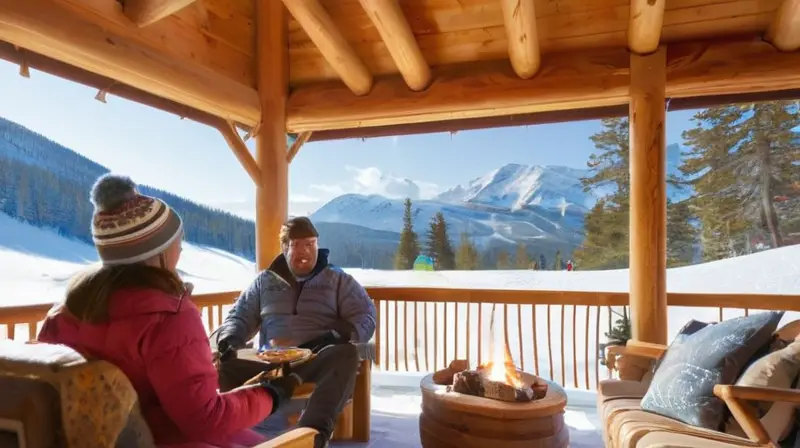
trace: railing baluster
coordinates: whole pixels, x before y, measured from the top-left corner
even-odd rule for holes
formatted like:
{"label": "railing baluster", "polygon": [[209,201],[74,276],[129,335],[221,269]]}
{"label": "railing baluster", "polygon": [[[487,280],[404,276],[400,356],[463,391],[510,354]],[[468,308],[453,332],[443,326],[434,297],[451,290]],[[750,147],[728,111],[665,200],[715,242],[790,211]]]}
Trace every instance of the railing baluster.
{"label": "railing baluster", "polygon": [[408,302],[403,300],[403,320],[404,324],[403,327],[404,357],[404,361],[405,369],[408,373],[409,369],[408,331]]}
{"label": "railing baluster", "polygon": [[573,329],[572,333],[573,349],[573,365],[574,387],[579,389],[578,380],[578,369],[577,346],[577,305],[572,305],[572,311],[573,316],[572,325]]}
{"label": "railing baluster", "polygon": [[724,320],[723,311],[723,307],[719,307],[719,322],[722,322]]}
{"label": "railing baluster", "polygon": [[[508,327],[508,305],[503,303],[503,310],[504,314],[503,319],[504,341],[505,346],[501,349],[503,353],[510,353],[510,343]],[[505,350],[508,348],[508,351]],[[497,347],[494,349],[498,349]]]}
{"label": "railing baluster", "polygon": [[562,386],[566,386],[566,381],[565,350],[565,311],[566,305],[561,304],[561,321],[560,328],[561,338],[560,342],[561,354],[561,375],[562,379],[561,384]]}
{"label": "railing baluster", "polygon": [[448,365],[448,348],[447,344],[448,340],[448,315],[447,308],[448,302],[444,302],[443,307],[443,338],[444,336],[443,345],[443,368],[446,368]]}
{"label": "railing baluster", "polygon": [[425,301],[423,310],[424,332],[425,359],[425,370],[427,371],[432,370],[429,368],[430,364],[429,355],[428,332],[428,307],[429,303]]}
{"label": "railing baluster", "polygon": [[382,322],[382,306],[383,302],[379,300],[375,300],[376,314],[375,348],[376,351],[375,356],[375,364],[377,368],[381,369],[382,364],[381,359],[382,354],[381,345],[381,333],[382,327],[385,327]]}
{"label": "railing baluster", "polygon": [[399,308],[398,301],[394,299],[394,344],[395,348],[394,353],[394,361],[395,371],[399,371],[400,366],[399,361],[399,335],[398,337],[399,329]]}
{"label": "railing baluster", "polygon": [[549,303],[547,306],[547,322],[548,346],[549,368],[551,382],[555,380],[554,376],[552,346],[551,316],[551,306]]}
{"label": "railing baluster", "polygon": [[471,321],[471,306],[472,304],[468,302],[466,305],[466,349],[467,353],[466,354],[466,358],[468,366],[470,365],[471,353],[471,342],[470,331],[471,325],[470,327]]}
{"label": "railing baluster", "polygon": [[420,370],[419,355],[418,332],[418,311],[416,300],[413,304],[414,315],[413,320],[413,331],[414,357],[416,369],[418,373]]}
{"label": "railing baluster", "polygon": [[585,379],[586,389],[589,390],[590,388],[589,347],[590,320],[590,306],[586,304],[585,311],[585,329],[586,327],[585,336]]}
{"label": "railing baluster", "polygon": [[218,322],[219,326],[222,326],[223,320],[224,322],[223,315],[223,304],[222,306],[221,304],[217,306],[217,312]]}
{"label": "railing baluster", "polygon": [[478,365],[482,365],[482,304],[480,301],[478,304],[478,337],[477,341],[478,345],[477,347],[478,351],[477,356],[478,361]]}
{"label": "railing baluster", "polygon": [[433,370],[436,370],[438,365],[438,303],[433,301],[434,311],[434,351],[433,366]]}
{"label": "railing baluster", "polygon": [[600,359],[599,355],[600,351],[600,333],[601,307],[599,306],[595,306],[597,312],[596,317],[596,321],[595,336],[596,336],[595,343],[595,378],[596,388],[599,384],[599,373]]}
{"label": "railing baluster", "polygon": [[536,306],[534,303],[532,306],[532,320],[533,352],[534,360],[533,358],[534,368],[534,372],[536,376],[539,376],[538,346],[537,329],[537,321]]}
{"label": "railing baluster", "polygon": [[8,339],[10,340],[14,340],[15,338],[15,329],[16,323],[12,322],[6,325],[7,329]]}
{"label": "railing baluster", "polygon": [[520,368],[523,372],[525,370],[524,355],[524,350],[522,326],[522,305],[518,303],[517,307],[518,319],[518,332],[519,350]]}
{"label": "railing baluster", "polygon": [[453,304],[455,308],[454,315],[454,352],[453,359],[459,359],[459,317],[459,303],[457,302]]}
{"label": "railing baluster", "polygon": [[207,306],[202,309],[206,312],[208,329],[209,335],[213,332],[213,318],[212,307],[214,306]]}
{"label": "railing baluster", "polygon": [[34,321],[28,323],[28,336],[30,341],[33,341],[37,339],[38,332],[37,331],[37,323],[39,322]]}

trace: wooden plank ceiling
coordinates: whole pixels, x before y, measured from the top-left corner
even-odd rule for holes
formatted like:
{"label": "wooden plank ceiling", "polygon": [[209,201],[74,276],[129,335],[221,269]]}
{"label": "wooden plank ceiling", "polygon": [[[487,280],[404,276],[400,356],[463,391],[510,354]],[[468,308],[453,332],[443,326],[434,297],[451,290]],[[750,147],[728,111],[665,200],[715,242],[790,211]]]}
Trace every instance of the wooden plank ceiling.
{"label": "wooden plank ceiling", "polygon": [[[788,81],[786,88],[800,88],[800,79],[786,65],[800,63],[799,56],[778,54],[800,49],[800,0],[283,0],[289,15],[290,98],[287,111],[288,131],[298,132],[494,116],[583,107],[605,107],[626,103],[629,72],[628,50],[642,54],[654,51],[659,44],[668,44],[668,95],[685,96],[771,90]],[[260,120],[255,82],[255,0],[0,0],[0,40],[208,113],[251,127]],[[768,67],[761,75],[733,60],[735,56]],[[141,67],[125,67],[131,59]],[[724,79],[737,74],[734,85]],[[713,80],[706,91],[699,85]],[[759,42],[765,36],[772,45]]]}

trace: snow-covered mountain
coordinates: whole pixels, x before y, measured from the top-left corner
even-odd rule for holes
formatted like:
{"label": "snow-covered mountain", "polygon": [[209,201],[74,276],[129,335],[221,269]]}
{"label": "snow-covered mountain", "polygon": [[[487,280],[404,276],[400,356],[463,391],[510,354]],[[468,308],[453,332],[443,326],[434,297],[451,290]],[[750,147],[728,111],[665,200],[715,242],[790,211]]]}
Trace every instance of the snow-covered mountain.
{"label": "snow-covered mountain", "polygon": [[[583,233],[583,218],[596,199],[592,194],[583,192],[580,183],[580,178],[586,175],[586,171],[556,166],[531,166],[508,164],[466,184],[457,186],[430,200],[413,200],[414,225],[418,233],[424,235],[432,216],[441,211],[449,225],[451,238],[456,240],[462,232],[467,232],[477,244],[483,246],[512,245],[522,242],[547,251],[568,250],[580,243]],[[354,224],[378,230],[397,232],[401,231],[404,208],[403,200],[376,195],[346,194],[333,199],[310,216],[314,221]]]}
{"label": "snow-covered mountain", "polygon": [[436,200],[453,204],[477,204],[515,211],[530,206],[538,206],[548,209],[563,210],[570,206],[586,211],[594,205],[596,198],[592,195],[584,192],[579,179],[588,175],[588,171],[560,166],[547,166],[512,164],[507,164],[480,177],[469,181],[467,185],[459,185],[437,196]]}

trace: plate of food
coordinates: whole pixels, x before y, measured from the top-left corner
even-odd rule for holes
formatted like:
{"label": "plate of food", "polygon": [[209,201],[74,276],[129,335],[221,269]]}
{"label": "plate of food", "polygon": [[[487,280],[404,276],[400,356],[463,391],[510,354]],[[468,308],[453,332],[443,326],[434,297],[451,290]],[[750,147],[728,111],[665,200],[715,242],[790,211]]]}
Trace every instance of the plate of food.
{"label": "plate of food", "polygon": [[261,360],[271,364],[296,363],[307,361],[312,355],[312,351],[308,349],[293,347],[282,347],[280,348],[270,348],[261,350],[257,353],[257,357]]}

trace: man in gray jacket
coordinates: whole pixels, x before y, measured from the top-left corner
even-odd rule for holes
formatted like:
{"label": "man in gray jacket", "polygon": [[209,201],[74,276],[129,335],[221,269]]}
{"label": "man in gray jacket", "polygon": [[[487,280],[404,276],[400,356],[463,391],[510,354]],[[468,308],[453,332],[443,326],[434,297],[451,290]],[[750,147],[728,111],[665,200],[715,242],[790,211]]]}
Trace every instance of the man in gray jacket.
{"label": "man in gray jacket", "polygon": [[[354,343],[367,343],[372,337],[376,328],[376,313],[375,306],[363,287],[350,275],[328,263],[328,249],[318,249],[318,233],[307,217],[289,219],[281,228],[280,237],[282,252],[265,271],[261,272],[249,287],[243,291],[217,333],[217,345],[219,353],[220,388],[225,391],[237,387],[263,370],[263,364],[236,359],[236,350],[242,348],[260,331],[259,346],[298,346],[312,349],[317,354],[312,360],[293,369],[304,382],[312,382],[316,385],[297,426],[314,428],[320,433],[314,446],[323,448],[331,437],[337,417],[352,394],[359,361],[358,351]],[[289,420],[285,414],[268,418],[268,427],[284,429]]]}

